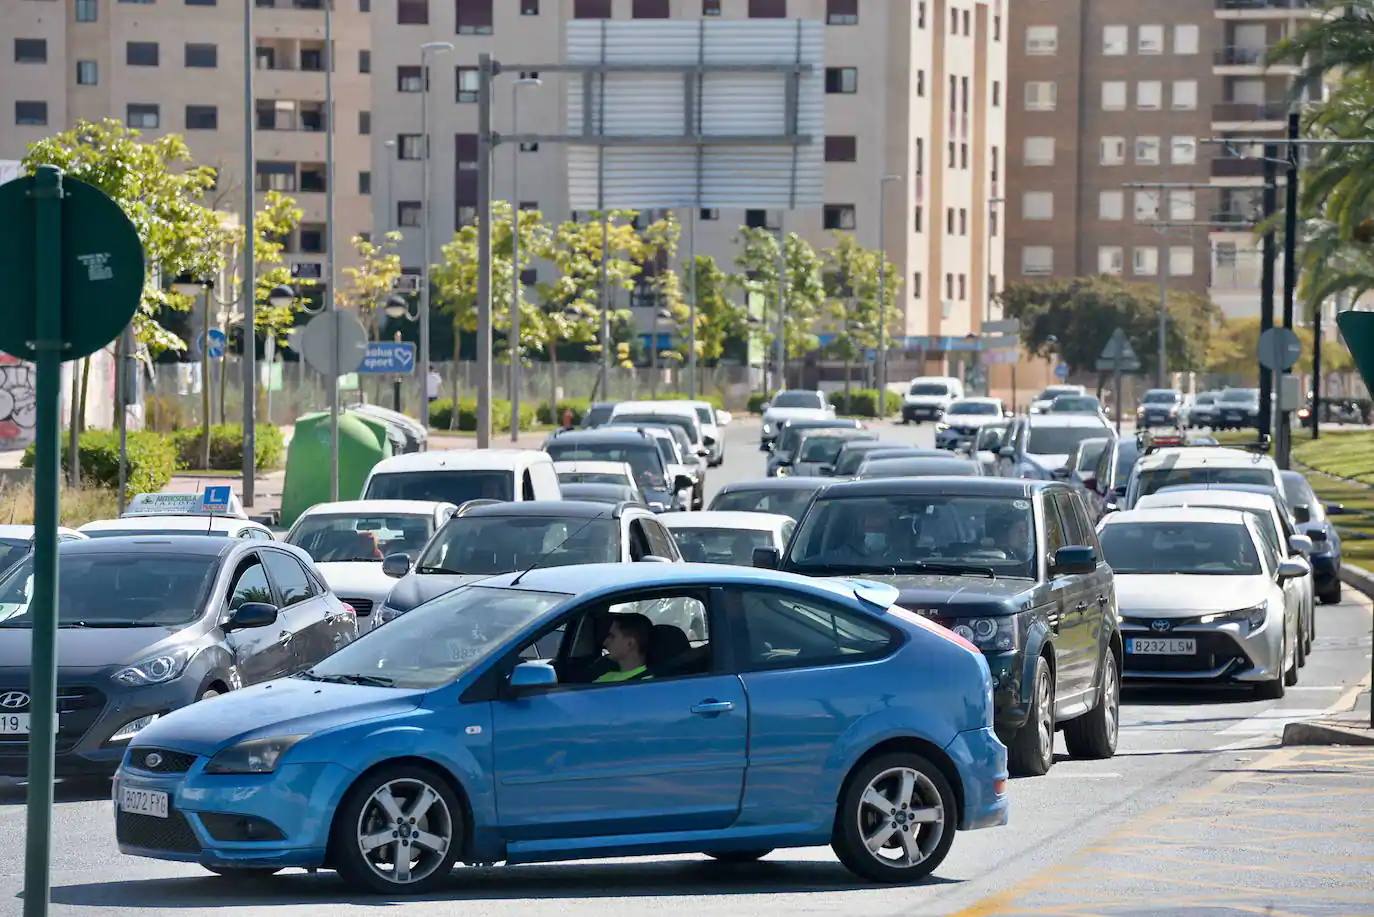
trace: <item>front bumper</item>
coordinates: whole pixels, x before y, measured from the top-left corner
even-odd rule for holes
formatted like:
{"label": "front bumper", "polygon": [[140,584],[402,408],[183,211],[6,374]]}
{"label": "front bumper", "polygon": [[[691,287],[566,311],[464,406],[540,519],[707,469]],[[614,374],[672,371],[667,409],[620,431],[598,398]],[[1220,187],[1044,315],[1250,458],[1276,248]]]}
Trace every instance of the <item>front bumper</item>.
{"label": "front bumper", "polygon": [[1212,422],[1213,426],[1220,429],[1240,428],[1254,425],[1258,419],[1258,414],[1250,411],[1232,411],[1224,409],[1215,413]]}
{"label": "front bumper", "polygon": [[1166,411],[1158,411],[1150,410],[1138,415],[1138,422],[1145,426],[1173,426],[1177,424],[1178,414],[1171,414]]}
{"label": "front bumper", "polygon": [[1004,742],[1025,724],[1030,712],[1030,702],[1023,697],[1022,685],[1025,660],[1022,652],[1015,651],[996,654],[984,654],[991,676],[994,693],[994,727],[998,738]]}
{"label": "front bumper", "polygon": [[[121,853],[151,858],[229,867],[279,866],[315,867],[324,865],[334,808],[357,774],[336,763],[282,765],[275,774],[211,775],[203,772],[208,759],[198,756],[187,772],[171,774],[153,773],[123,765],[113,783],[117,843]],[[277,840],[219,840],[211,834],[203,817],[208,814],[245,816],[266,822],[281,832]],[[169,819],[130,815],[117,809],[122,787],[169,793]]]}
{"label": "front bumper", "polygon": [[[1123,619],[1121,630],[1125,650],[1122,678],[1149,681],[1248,682],[1271,681],[1283,672],[1283,620],[1269,620],[1258,631],[1243,633],[1244,624],[1191,624],[1175,625],[1167,631],[1155,631],[1145,619]],[[1133,652],[1133,639],[1140,638],[1188,638],[1196,641],[1196,654],[1142,655]]]}
{"label": "front bumper", "polygon": [[1006,747],[998,738],[992,727],[959,732],[945,750],[958,770],[963,790],[963,807],[957,827],[961,830],[972,830],[1006,825],[1009,818],[1009,801],[1005,793],[1008,775]]}
{"label": "front bumper", "polygon": [[935,437],[936,448],[952,450],[965,443],[971,442],[978,433],[977,428],[962,428],[952,426],[944,430],[937,430]]}
{"label": "front bumper", "polygon": [[939,420],[944,414],[944,406],[933,404],[922,404],[904,403],[902,409],[902,419],[908,421]]}

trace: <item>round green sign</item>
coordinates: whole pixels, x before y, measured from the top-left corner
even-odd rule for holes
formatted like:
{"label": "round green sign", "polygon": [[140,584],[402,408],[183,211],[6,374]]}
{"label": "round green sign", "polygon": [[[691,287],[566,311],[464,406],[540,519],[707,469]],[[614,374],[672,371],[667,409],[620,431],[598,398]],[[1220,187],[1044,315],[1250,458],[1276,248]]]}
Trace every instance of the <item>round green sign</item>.
{"label": "round green sign", "polygon": [[93,354],[116,338],[132,319],[141,297],[144,283],[144,253],[135,228],[119,206],[106,194],[90,184],[63,175],[59,248],[55,264],[60,274],[60,303],[37,303],[35,282],[41,254],[36,237],[37,179],[31,176],[0,184],[0,280],[8,291],[3,295],[5,320],[0,323],[0,351],[30,360],[34,359],[38,309],[61,308],[60,359],[66,361]]}

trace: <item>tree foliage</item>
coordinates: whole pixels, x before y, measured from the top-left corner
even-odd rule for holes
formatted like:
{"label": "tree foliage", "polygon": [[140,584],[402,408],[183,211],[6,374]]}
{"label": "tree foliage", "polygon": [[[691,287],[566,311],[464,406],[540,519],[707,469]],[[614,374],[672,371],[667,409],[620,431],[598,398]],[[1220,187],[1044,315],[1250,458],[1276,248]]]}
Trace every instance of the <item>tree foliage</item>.
{"label": "tree foliage", "polygon": [[[254,215],[255,231],[254,249],[255,275],[255,331],[262,335],[274,335],[280,344],[294,323],[296,313],[302,302],[301,294],[316,285],[314,279],[294,278],[284,260],[285,241],[300,223],[303,212],[294,199],[277,191],[267,191],[262,206]],[[291,304],[280,307],[272,305],[269,300],[271,290],[280,285],[289,285],[297,295]],[[235,247],[242,243],[242,231],[235,233],[231,256]],[[236,274],[234,284],[236,290],[240,281]],[[238,265],[240,259],[234,257],[234,265]]]}
{"label": "tree foliage", "polygon": [[[1258,344],[1261,331],[1259,317],[1222,319],[1209,345],[1205,368],[1209,371],[1254,381],[1258,378]],[[1340,341],[1330,337],[1323,337],[1323,373],[1349,372],[1355,368],[1349,352]],[[1298,327],[1293,329],[1302,343],[1302,352],[1298,366],[1310,365],[1313,353],[1314,334],[1310,327]]]}
{"label": "tree foliage", "polygon": [[343,271],[348,283],[336,294],[335,300],[338,305],[356,310],[367,326],[372,339],[376,339],[380,328],[381,311],[394,290],[402,272],[401,260],[397,248],[402,238],[401,232],[393,231],[385,233],[380,243],[361,236],[355,236],[351,239],[358,265],[345,267]]}
{"label": "tree foliage", "polygon": [[777,335],[779,302],[779,275],[784,281],[783,335],[785,351],[789,358],[799,357],[815,349],[819,342],[816,327],[825,295],[821,258],[810,244],[795,233],[787,234],[782,247],[784,268],[779,270],[779,241],[776,233],[764,228],[742,227],[735,238],[739,250],[734,261],[742,274],[741,284],[746,292],[759,292],[764,296],[766,321],[758,334],[771,347]]}
{"label": "tree foliage", "polygon": [[[695,264],[684,265],[687,286],[696,301],[696,342],[698,359],[709,362],[719,360],[729,339],[746,335],[747,329],[747,311],[738,299],[740,284],[737,278],[721,268],[714,257],[707,255],[696,255]],[[676,326],[684,348],[689,346],[691,325],[690,304]]]}
{"label": "tree foliage", "polygon": [[851,233],[837,232],[832,234],[835,243],[824,254],[826,290],[824,314],[836,333],[832,350],[846,360],[854,360],[865,350],[879,347],[879,329],[885,324],[888,341],[900,327],[901,313],[898,304],[902,280],[901,274],[880,250],[863,248]]}

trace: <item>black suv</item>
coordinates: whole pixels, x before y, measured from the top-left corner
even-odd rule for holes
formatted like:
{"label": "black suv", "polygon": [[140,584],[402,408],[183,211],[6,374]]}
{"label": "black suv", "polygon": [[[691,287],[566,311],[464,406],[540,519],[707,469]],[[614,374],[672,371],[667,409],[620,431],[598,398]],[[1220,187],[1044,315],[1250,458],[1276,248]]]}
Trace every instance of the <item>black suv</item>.
{"label": "black suv", "polygon": [[755,565],[818,576],[856,576],[888,583],[900,589],[899,605],[953,630],[986,655],[994,691],[996,732],[1009,749],[1011,771],[1025,775],[1045,774],[1052,764],[1054,730],[1063,728],[1069,752],[1078,758],[1112,757],[1117,743],[1122,647],[1111,571],[1105,562],[1081,494],[1062,483],[995,479],[937,477],[918,479],[885,479],[834,484],[818,494],[801,520],[783,558],[774,548],[755,551]]}

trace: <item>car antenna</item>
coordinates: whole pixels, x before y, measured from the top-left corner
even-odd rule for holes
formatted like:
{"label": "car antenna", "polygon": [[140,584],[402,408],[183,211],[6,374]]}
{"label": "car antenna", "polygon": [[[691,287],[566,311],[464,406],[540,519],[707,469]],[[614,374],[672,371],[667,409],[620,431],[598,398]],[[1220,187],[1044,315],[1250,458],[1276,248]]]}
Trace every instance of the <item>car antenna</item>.
{"label": "car antenna", "polygon": [[539,567],[543,560],[579,535],[595,521],[605,517],[597,515],[592,517],[575,531],[553,547],[543,553],[526,569],[517,575],[510,585],[515,586],[519,584],[521,579],[530,572]]}

